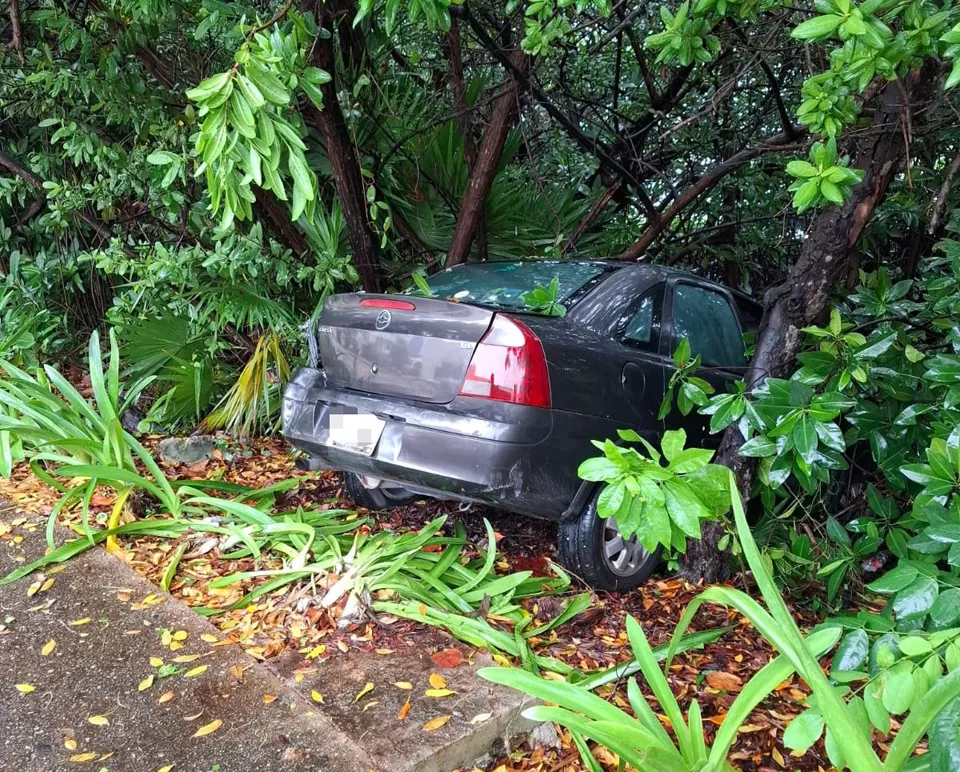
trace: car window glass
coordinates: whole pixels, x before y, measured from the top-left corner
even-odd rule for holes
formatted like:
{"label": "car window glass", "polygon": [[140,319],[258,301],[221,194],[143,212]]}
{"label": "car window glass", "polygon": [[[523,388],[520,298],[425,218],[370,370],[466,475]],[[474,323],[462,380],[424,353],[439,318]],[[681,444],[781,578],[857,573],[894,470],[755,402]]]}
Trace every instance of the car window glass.
{"label": "car window glass", "polygon": [[675,345],[683,338],[688,338],[693,354],[700,354],[703,366],[740,367],[745,365],[745,347],[738,321],[732,308],[726,297],[721,294],[699,286],[681,283],[675,289],[673,316]]}
{"label": "car window glass", "polygon": [[661,283],[644,294],[623,327],[623,341],[633,347],[658,353],[663,293],[663,284]]}
{"label": "car window glass", "polygon": [[427,281],[434,297],[490,307],[522,310],[526,308],[525,294],[539,287],[548,287],[555,278],[559,284],[557,301],[569,308],[579,299],[581,291],[591,286],[610,269],[594,263],[562,262],[554,260],[530,261],[520,262],[493,262],[461,265],[444,270],[430,277]]}

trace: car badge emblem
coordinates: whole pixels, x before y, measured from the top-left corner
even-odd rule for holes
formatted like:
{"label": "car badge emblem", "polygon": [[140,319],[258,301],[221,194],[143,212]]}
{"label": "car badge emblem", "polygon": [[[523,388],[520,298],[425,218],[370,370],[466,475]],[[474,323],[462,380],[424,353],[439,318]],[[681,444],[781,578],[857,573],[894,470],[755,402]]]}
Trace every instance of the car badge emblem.
{"label": "car badge emblem", "polygon": [[389,325],[392,318],[391,313],[387,310],[382,310],[378,315],[376,319],[375,326],[378,331],[385,330]]}

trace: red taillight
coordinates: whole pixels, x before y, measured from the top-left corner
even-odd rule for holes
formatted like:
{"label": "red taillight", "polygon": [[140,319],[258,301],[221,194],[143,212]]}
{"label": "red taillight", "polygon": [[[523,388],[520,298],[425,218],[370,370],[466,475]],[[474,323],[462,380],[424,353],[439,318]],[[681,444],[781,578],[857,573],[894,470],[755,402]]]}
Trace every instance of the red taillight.
{"label": "red taillight", "polygon": [[408,301],[380,298],[368,298],[360,301],[361,307],[394,310],[403,310],[412,311],[417,307],[412,303]]}
{"label": "red taillight", "polygon": [[463,382],[458,393],[462,396],[468,396],[546,408],[551,407],[549,378],[543,346],[534,333],[524,324],[508,316],[495,315],[491,327],[476,347]]}

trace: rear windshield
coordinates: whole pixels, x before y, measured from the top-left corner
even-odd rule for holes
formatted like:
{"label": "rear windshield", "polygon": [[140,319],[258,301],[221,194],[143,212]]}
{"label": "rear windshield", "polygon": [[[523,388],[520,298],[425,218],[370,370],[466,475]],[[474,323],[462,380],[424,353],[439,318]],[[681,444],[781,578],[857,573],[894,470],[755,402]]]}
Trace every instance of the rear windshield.
{"label": "rear windshield", "polygon": [[522,296],[538,287],[547,287],[556,278],[559,284],[558,302],[569,307],[590,288],[598,282],[601,275],[608,271],[608,267],[602,265],[552,261],[499,262],[462,265],[442,271],[428,278],[428,284],[436,297],[477,305],[518,310],[528,307]]}

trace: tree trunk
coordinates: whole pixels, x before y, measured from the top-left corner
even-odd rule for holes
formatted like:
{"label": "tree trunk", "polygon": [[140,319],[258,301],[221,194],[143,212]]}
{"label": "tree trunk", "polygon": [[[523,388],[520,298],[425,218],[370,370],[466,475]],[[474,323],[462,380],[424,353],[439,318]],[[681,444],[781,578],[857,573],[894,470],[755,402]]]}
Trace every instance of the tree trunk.
{"label": "tree trunk", "polygon": [[[865,177],[842,206],[828,206],[815,219],[798,259],[786,280],[765,293],[766,308],[758,336],[755,353],[745,378],[748,389],[753,389],[768,377],[784,377],[789,373],[802,341],[802,328],[813,323],[826,308],[836,285],[844,278],[848,261],[860,236],[876,210],[906,156],[901,122],[911,107],[903,101],[910,98],[925,79],[915,71],[901,84],[894,82],[886,86],[880,107],[875,114],[872,129],[860,142],[854,166],[864,170]],[[729,555],[717,549],[714,540],[705,538],[697,548],[689,552],[683,571],[690,580],[719,581],[729,575]],[[746,499],[751,492],[756,470],[755,459],[740,457],[739,449],[744,440],[734,424],[724,435],[716,460],[732,469],[736,475],[741,495]]]}
{"label": "tree trunk", "polygon": [[282,244],[301,257],[310,250],[309,243],[304,235],[290,218],[290,210],[280,202],[272,192],[257,188],[254,192],[256,197],[255,212],[263,218],[264,223],[271,234]]}
{"label": "tree trunk", "polygon": [[323,139],[346,223],[349,239],[354,255],[354,262],[363,289],[369,292],[378,292],[382,287],[373,233],[368,219],[364,184],[356,154],[347,129],[337,94],[336,58],[333,41],[336,33],[333,10],[319,0],[314,0],[310,5],[320,25],[329,33],[329,37],[317,37],[312,48],[311,63],[331,74],[331,81],[321,86],[324,109],[319,111],[311,102],[305,103],[304,116],[306,122],[320,133]]}
{"label": "tree trunk", "polygon": [[[509,71],[502,87],[502,93],[493,103],[490,123],[485,130],[458,217],[448,253],[446,265],[453,266],[466,261],[474,234],[481,219],[485,203],[498,169],[507,135],[518,112],[518,86]],[[511,56],[511,64],[513,68],[525,74],[529,67],[529,58],[518,48]]]}
{"label": "tree trunk", "polygon": [[[454,94],[454,103],[457,114],[457,121],[463,137],[465,157],[468,175],[472,175],[476,165],[477,151],[473,133],[473,122],[466,101],[465,81],[463,71],[460,30],[456,17],[452,17],[448,41],[450,65],[450,79]],[[487,259],[486,229],[482,210],[476,226],[474,237],[481,261]]]}

